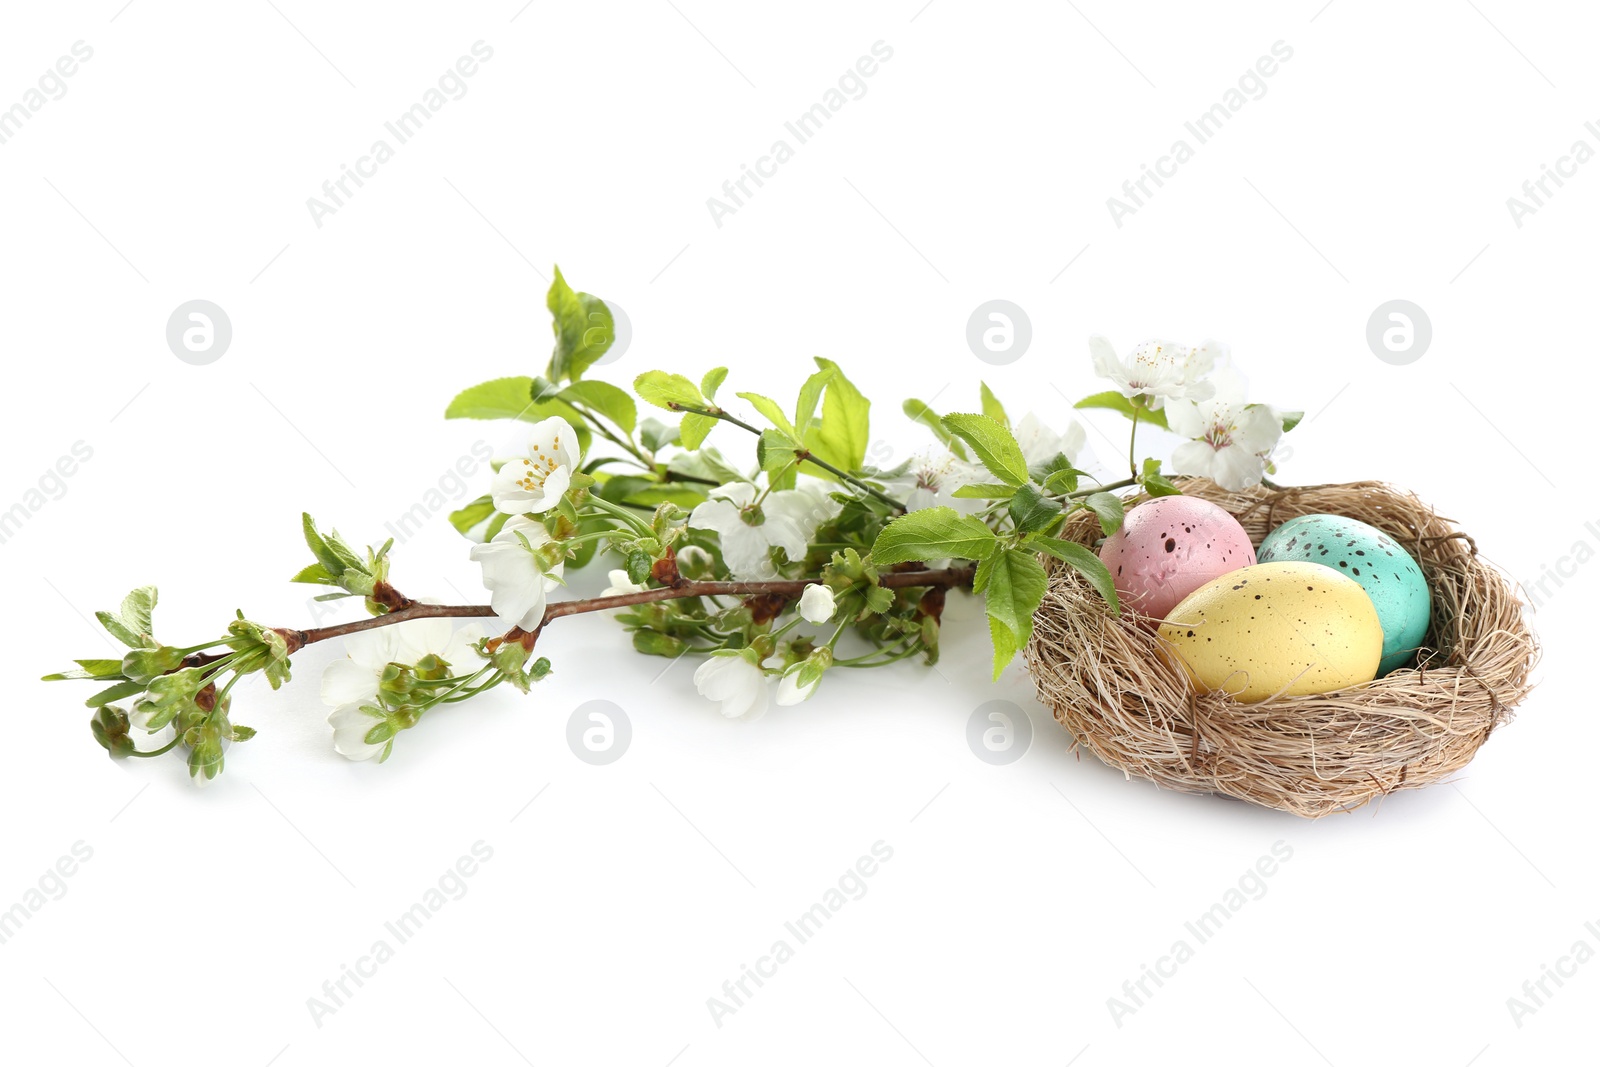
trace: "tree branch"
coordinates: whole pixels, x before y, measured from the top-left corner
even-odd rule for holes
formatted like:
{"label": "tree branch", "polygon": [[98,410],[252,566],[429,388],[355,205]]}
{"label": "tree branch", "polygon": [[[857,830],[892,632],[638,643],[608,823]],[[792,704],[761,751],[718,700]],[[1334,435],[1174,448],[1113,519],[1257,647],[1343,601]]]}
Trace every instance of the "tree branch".
{"label": "tree branch", "polygon": [[[556,618],[682,598],[714,596],[740,597],[775,594],[791,599],[798,598],[808,585],[821,584],[816,580],[728,581],[692,581],[679,579],[674,585],[625,594],[556,602],[548,605],[538,630]],[[496,615],[491,605],[433,605],[413,602],[409,607],[375,617],[307,630],[279,629],[293,652],[307,645],[421,618],[484,618]],[[884,588],[970,588],[974,573],[974,565],[966,564],[938,570],[897,570],[880,576],[879,583]]]}

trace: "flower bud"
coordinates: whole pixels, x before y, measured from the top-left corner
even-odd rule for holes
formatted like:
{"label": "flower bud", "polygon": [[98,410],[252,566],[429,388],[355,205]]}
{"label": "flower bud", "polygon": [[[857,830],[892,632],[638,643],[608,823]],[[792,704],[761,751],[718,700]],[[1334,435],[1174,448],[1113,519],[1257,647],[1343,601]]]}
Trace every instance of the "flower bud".
{"label": "flower bud", "polygon": [[682,576],[691,580],[704,580],[714,577],[714,560],[710,553],[698,546],[686,545],[677,550],[676,561],[679,572]]}
{"label": "flower bud", "polygon": [[122,673],[130,680],[146,684],[158,676],[177,669],[182,664],[183,656],[179,650],[165,646],[152,649],[147,648],[135,649],[124,656],[122,662]]}
{"label": "flower bud", "polygon": [[91,731],[96,740],[114,760],[125,758],[136,750],[136,746],[128,734],[130,724],[127,714],[118,707],[107,705],[100,708],[90,722]]}
{"label": "flower bud", "polygon": [[675,637],[650,630],[636,630],[633,635],[633,644],[636,651],[644,654],[675,658],[682,653],[686,646],[685,642]]}

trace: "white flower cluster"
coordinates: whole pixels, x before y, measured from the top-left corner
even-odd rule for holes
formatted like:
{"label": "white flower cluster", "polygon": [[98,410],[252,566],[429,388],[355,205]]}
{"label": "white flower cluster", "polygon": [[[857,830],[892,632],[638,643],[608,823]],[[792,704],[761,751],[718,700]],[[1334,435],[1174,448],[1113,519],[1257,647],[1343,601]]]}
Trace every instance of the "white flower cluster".
{"label": "white flower cluster", "polygon": [[1124,361],[1105,337],[1095,336],[1089,341],[1096,374],[1114,383],[1123,396],[1153,412],[1164,410],[1169,429],[1188,440],[1174,451],[1172,464],[1175,474],[1206,477],[1235,492],[1260,484],[1272,453],[1284,433],[1282,415],[1268,405],[1247,403],[1244,378],[1228,363],[1229,347],[1209,339],[1192,348],[1165,340],[1145,341]]}

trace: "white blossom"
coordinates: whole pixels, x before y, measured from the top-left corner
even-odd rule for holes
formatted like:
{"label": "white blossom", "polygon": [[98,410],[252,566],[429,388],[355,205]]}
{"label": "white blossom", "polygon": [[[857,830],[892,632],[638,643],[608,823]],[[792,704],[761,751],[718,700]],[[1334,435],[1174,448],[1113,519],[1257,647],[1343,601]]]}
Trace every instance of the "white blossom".
{"label": "white blossom", "polygon": [[600,594],[606,597],[624,595],[644,591],[649,588],[647,584],[631,582],[627,571],[623,569],[610,569],[608,573],[609,586]]}
{"label": "white blossom", "polygon": [[792,562],[804,559],[812,536],[825,513],[811,492],[800,490],[781,490],[764,493],[751,483],[731,483],[712,490],[709,499],[693,509],[688,523],[691,528],[719,533],[723,561],[734,578],[744,580],[774,578],[777,572],[771,561],[770,552],[773,547],[781,547]]}
{"label": "white blossom", "polygon": [[1244,381],[1231,367],[1224,367],[1215,375],[1216,393],[1212,398],[1198,403],[1183,401],[1171,403],[1167,413],[1169,425],[1176,434],[1192,439],[1176,448],[1173,457],[1173,468],[1178,474],[1207,477],[1229,491],[1239,491],[1261,483],[1267,458],[1283,434],[1281,419],[1268,405],[1247,405]]}
{"label": "white blossom", "polygon": [[334,748],[341,755],[352,760],[365,760],[380,756],[391,741],[387,738],[376,743],[369,743],[366,739],[371,730],[387,720],[377,708],[357,703],[348,703],[335,708],[329,715],[327,720],[334,732]]}
{"label": "white blossom", "polygon": [[529,456],[508,461],[495,474],[490,487],[495,509],[510,515],[542,514],[554,507],[570,486],[572,474],[581,459],[575,430],[559,416],[545,419],[533,425],[530,433]]}
{"label": "white blossom", "polygon": [[473,546],[469,557],[482,566],[482,581],[490,593],[491,604],[497,615],[508,624],[531,631],[543,620],[547,592],[557,586],[565,564],[557,560],[547,573],[535,552],[552,540],[542,523],[519,515],[509,520],[492,541]]}
{"label": "white blossom", "polygon": [[973,514],[984,507],[982,500],[954,497],[954,491],[968,484],[985,482],[993,480],[981,467],[960,459],[951,453],[924,452],[914,457],[906,473],[886,480],[885,485],[890,496],[899,500],[911,512],[939,506],[950,507],[962,514]]}
{"label": "white blossom", "polygon": [[814,584],[806,587],[801,596],[798,608],[798,614],[808,622],[818,625],[828,622],[834,614],[836,608],[834,595],[831,589],[824,585]]}
{"label": "white blossom", "polygon": [[1130,399],[1143,396],[1151,410],[1160,410],[1167,400],[1203,401],[1213,394],[1213,386],[1205,379],[1218,359],[1227,356],[1227,346],[1208,340],[1191,349],[1171,341],[1151,340],[1140,344],[1126,361],[1118,357],[1110,341],[1102,336],[1096,335],[1090,338],[1090,348],[1096,374],[1113,382],[1124,396]]}
{"label": "white blossom", "polygon": [[821,672],[817,672],[815,678],[803,687],[800,683],[801,672],[807,667],[807,663],[803,661],[791,666],[785,670],[777,683],[775,701],[780,706],[794,706],[802,703],[811,697],[818,687],[822,676]]}
{"label": "white blossom", "polygon": [[388,741],[370,744],[364,739],[373,727],[384,721],[384,715],[375,705],[383,672],[392,662],[412,667],[432,655],[450,664],[454,675],[465,676],[474,672],[484,663],[475,646],[486,634],[481,624],[470,623],[457,630],[448,618],[414,620],[359,632],[345,640],[346,657],[326,666],[321,681],[321,699],[332,708],[327,720],[334,731],[334,749],[351,760],[364,760],[380,755]]}
{"label": "white blossom", "polygon": [[694,680],[697,691],[709,699],[719,703],[722,714],[729,718],[753,720],[766,712],[770,696],[769,678],[757,661],[753,649],[739,650],[720,650],[714,653],[695,671]]}
{"label": "white blossom", "polygon": [[1079,456],[1086,444],[1086,433],[1081,422],[1073,420],[1064,432],[1058,433],[1053,430],[1041,419],[1030,411],[1013,428],[1013,433],[1020,446],[1029,467],[1052,460],[1058,455],[1064,455],[1072,465],[1077,466]]}

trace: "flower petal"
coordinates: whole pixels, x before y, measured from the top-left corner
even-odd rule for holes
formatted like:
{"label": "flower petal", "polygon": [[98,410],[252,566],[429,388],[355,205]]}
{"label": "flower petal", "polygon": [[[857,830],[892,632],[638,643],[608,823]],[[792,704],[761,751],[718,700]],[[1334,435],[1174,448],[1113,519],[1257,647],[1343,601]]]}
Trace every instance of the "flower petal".
{"label": "flower petal", "polygon": [[1259,456],[1237,445],[1231,445],[1217,451],[1214,462],[1212,480],[1225,489],[1237,492],[1259,484],[1264,473],[1264,462]]}
{"label": "flower petal", "polygon": [[378,691],[379,672],[347,658],[331,662],[324,669],[321,680],[320,693],[322,701],[328,706],[337,708],[343,705],[372,699]]}
{"label": "flower petal", "polygon": [[339,754],[353,760],[366,760],[380,755],[386,745],[368,745],[364,739],[372,728],[382,721],[381,717],[368,711],[360,703],[350,703],[337,708],[330,713],[327,721],[334,730],[334,747]]}
{"label": "flower petal", "polygon": [[1129,377],[1127,368],[1119,358],[1114,347],[1106,337],[1097,334],[1090,337],[1089,344],[1094,371],[1097,376],[1108,379],[1124,390],[1129,386]]}
{"label": "flower petal", "polygon": [[1174,451],[1172,459],[1173,469],[1177,474],[1211,478],[1216,454],[1214,449],[1208,444],[1202,441],[1189,441],[1177,447]]}

